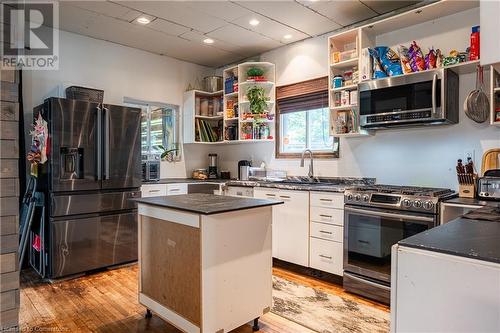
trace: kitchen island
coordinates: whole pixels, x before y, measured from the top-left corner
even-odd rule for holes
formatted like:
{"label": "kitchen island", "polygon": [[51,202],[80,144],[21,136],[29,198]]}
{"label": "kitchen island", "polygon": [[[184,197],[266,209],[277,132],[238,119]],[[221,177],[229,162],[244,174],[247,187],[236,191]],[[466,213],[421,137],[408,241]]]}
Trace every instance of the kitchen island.
{"label": "kitchen island", "polygon": [[491,203],[487,206],[474,211],[440,226],[405,239],[394,245],[392,251],[391,332],[427,331],[440,332],[500,332],[500,203]]}
{"label": "kitchen island", "polygon": [[191,194],[137,199],[139,219],[139,302],[148,309],[147,316],[153,312],[173,325],[186,332],[228,332],[254,319],[254,329],[258,330],[258,318],[270,310],[272,302],[272,258],[271,251],[272,217],[272,206],[283,202],[275,200],[262,200],[197,193]]}

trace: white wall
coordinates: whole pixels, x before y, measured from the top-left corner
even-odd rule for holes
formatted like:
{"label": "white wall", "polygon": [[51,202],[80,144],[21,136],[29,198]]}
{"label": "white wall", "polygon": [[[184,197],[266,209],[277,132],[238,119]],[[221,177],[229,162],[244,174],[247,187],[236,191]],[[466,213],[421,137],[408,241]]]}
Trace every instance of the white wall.
{"label": "white wall", "polygon": [[[376,177],[379,183],[437,186],[457,188],[456,176],[454,167],[457,159],[463,156],[465,150],[474,150],[476,164],[480,167],[480,158],[485,149],[500,147],[500,129],[486,124],[477,124],[467,118],[460,109],[460,123],[456,125],[393,130],[377,131],[375,136],[359,138],[341,139],[340,158],[335,160],[317,160],[315,167],[315,173],[320,176],[353,176]],[[433,22],[389,33],[379,37],[378,42],[390,45],[417,40],[425,52],[429,46],[440,47],[447,53],[452,47],[462,51],[467,46],[471,26],[479,23],[478,8],[469,11],[440,19]],[[327,46],[327,36],[321,36],[274,50],[261,55],[261,60],[276,63],[277,84],[282,85],[327,75],[328,71]],[[233,176],[237,175],[237,160],[251,158],[255,161],[265,161],[271,168],[284,169],[294,175],[307,175],[307,168],[299,168],[299,160],[278,160],[274,158],[274,145],[267,143],[212,147],[209,150],[218,153],[222,162],[221,168],[230,170]],[[469,74],[460,76],[460,106],[475,84],[475,74]]]}
{"label": "white wall", "polygon": [[[148,101],[155,101],[174,104],[182,106],[184,92],[189,84],[193,85],[197,79],[213,73],[213,69],[131,48],[62,31],[60,35],[59,71],[23,71],[23,90],[26,133],[29,133],[29,121],[32,117],[32,107],[39,104],[47,97],[54,96],[64,97],[64,88],[71,85],[77,85],[104,89],[104,102],[111,104],[122,104],[125,96]],[[161,177],[186,177],[186,166],[190,171],[191,167],[184,157],[203,156],[198,147],[186,146],[183,153],[182,162],[172,163],[162,162]],[[27,138],[28,144],[31,139]]]}

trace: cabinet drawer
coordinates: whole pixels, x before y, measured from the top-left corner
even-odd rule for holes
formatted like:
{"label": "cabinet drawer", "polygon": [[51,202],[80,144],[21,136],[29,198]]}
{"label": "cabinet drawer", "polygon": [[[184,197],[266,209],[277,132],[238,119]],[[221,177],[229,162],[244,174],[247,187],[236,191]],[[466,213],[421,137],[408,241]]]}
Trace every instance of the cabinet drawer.
{"label": "cabinet drawer", "polygon": [[142,185],[141,188],[141,193],[142,197],[146,197],[163,196],[167,195],[167,186],[164,184],[156,184],[152,185]]}
{"label": "cabinet drawer", "polygon": [[343,193],[331,193],[315,192],[311,192],[311,206],[331,208],[343,209],[344,205],[344,197]]}
{"label": "cabinet drawer", "polygon": [[311,221],[332,224],[340,226],[344,225],[343,221],[344,219],[344,211],[340,209],[317,207],[311,206]]}
{"label": "cabinet drawer", "polygon": [[332,241],[343,243],[343,227],[335,225],[327,224],[323,223],[311,222],[310,225],[310,236]]}
{"label": "cabinet drawer", "polygon": [[189,184],[183,183],[178,183],[176,184],[168,184],[167,186],[166,195],[174,195],[187,194],[187,185]]}
{"label": "cabinet drawer", "polygon": [[323,271],[342,276],[343,274],[343,246],[341,243],[325,240],[314,238],[310,238],[310,267]]}

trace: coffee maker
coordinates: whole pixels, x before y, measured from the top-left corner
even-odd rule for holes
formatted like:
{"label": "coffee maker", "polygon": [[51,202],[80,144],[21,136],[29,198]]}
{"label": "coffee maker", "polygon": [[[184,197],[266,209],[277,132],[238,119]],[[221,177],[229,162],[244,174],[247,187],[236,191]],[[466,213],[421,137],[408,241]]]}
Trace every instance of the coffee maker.
{"label": "coffee maker", "polygon": [[208,155],[209,157],[208,177],[210,179],[217,179],[218,177],[217,158],[217,154],[214,154],[212,153]]}

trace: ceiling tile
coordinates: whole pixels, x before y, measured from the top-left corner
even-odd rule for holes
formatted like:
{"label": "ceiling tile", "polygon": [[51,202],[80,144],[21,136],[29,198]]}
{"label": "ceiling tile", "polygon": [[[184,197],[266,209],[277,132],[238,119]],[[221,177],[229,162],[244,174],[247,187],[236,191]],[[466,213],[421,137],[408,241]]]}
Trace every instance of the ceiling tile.
{"label": "ceiling tile", "polygon": [[309,2],[304,5],[324,15],[343,26],[347,26],[376,16],[378,14],[359,1],[319,1],[315,2]]}
{"label": "ceiling tile", "polygon": [[216,39],[210,36],[213,40],[214,39],[214,44],[208,45],[204,45],[203,40],[209,36],[199,33],[195,31],[190,31],[178,36],[180,37],[200,44],[208,47],[212,47],[226,51],[234,53],[239,54],[240,46],[236,45],[220,40]]}
{"label": "ceiling tile", "polygon": [[228,22],[192,8],[182,2],[168,1],[121,1],[120,4],[145,13],[188,27],[189,27],[204,33],[212,31],[225,25]]}
{"label": "ceiling tile", "polygon": [[[310,37],[308,35],[301,32],[278,22],[267,18],[258,14],[252,13],[244,16],[232,22],[232,23],[241,27],[245,29],[248,29],[283,43],[287,43]],[[256,26],[249,25],[249,21],[253,19],[259,20],[259,24]],[[285,35],[293,36],[290,39],[286,40],[284,38]]]}
{"label": "ceiling tile", "polygon": [[246,8],[256,12],[262,15],[273,19],[311,36],[329,32],[341,27],[340,25],[325,17],[296,2],[272,1],[239,1],[238,4]]}
{"label": "ceiling tile", "polygon": [[396,0],[392,1],[382,0],[359,0],[378,13],[381,14],[405,7],[413,5],[419,2],[420,1],[402,1]]}
{"label": "ceiling tile", "polygon": [[191,30],[190,28],[183,26],[167,21],[164,20],[160,18],[158,18],[145,26],[147,28],[165,33],[170,35],[174,35],[177,36]]}
{"label": "ceiling tile", "polygon": [[188,5],[188,6],[197,10],[224,20],[229,22],[237,19],[251,13],[251,11],[238,5],[228,1],[221,0],[219,1],[189,1],[183,2]]}
{"label": "ceiling tile", "polygon": [[[90,11],[104,15],[129,21],[130,21],[138,17],[141,13],[122,6],[118,4],[107,1],[71,1],[67,2],[73,6]],[[60,4],[64,4],[65,2],[60,2]]]}
{"label": "ceiling tile", "polygon": [[[207,35],[225,42],[240,46],[245,50],[255,50],[254,54],[265,51],[281,46],[279,42],[251,31],[242,28],[237,26],[232,25],[228,25],[207,34]],[[246,53],[249,51],[243,51]]]}

